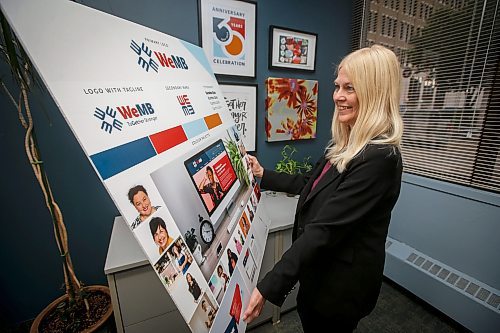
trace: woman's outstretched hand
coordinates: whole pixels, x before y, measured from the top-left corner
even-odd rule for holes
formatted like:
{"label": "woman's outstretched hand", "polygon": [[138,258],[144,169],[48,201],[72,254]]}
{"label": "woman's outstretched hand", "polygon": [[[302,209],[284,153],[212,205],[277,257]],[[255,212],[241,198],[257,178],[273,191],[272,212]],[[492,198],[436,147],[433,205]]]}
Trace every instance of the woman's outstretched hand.
{"label": "woman's outstretched hand", "polygon": [[248,155],[249,163],[250,161],[250,166],[252,170],[253,175],[256,177],[262,178],[263,177],[264,169],[260,164],[256,157],[252,156],[253,155]]}
{"label": "woman's outstretched hand", "polygon": [[243,320],[248,324],[252,322],[253,320],[259,316],[266,301],[257,288],[254,288],[248,305],[243,315]]}

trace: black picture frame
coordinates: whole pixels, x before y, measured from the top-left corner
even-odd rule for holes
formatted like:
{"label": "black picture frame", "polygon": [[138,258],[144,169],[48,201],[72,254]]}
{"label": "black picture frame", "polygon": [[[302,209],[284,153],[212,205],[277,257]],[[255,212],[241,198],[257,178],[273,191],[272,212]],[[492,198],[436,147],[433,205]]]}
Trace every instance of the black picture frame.
{"label": "black picture frame", "polygon": [[[250,112],[254,115],[253,119],[249,119],[250,124],[252,127],[253,133],[249,134],[254,138],[250,138],[251,146],[245,142],[249,140],[244,140],[245,146],[246,150],[249,152],[257,152],[257,138],[258,114],[258,84],[245,83],[225,82],[219,82],[219,83],[223,96],[228,87],[234,87],[233,91],[236,95],[241,89],[244,94],[244,90],[247,90],[248,93],[252,93],[254,98],[253,103],[250,104]],[[231,113],[231,109],[228,105],[229,110]],[[246,138],[245,133],[241,133],[245,136]]]}
{"label": "black picture frame", "polygon": [[269,29],[269,69],[290,69],[311,72],[315,72],[316,62],[316,56],[318,35],[315,33],[282,27],[271,25]]}

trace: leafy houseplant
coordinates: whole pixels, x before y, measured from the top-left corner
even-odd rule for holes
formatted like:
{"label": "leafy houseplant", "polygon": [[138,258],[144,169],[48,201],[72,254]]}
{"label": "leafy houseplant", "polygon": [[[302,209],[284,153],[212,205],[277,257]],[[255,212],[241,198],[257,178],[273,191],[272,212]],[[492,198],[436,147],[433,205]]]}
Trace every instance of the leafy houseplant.
{"label": "leafy houseplant", "polygon": [[[309,171],[312,169],[312,165],[310,162],[310,156],[303,158],[302,162],[297,160],[292,157],[297,152],[296,148],[290,145],[285,145],[281,152],[282,160],[278,161],[275,167],[275,172],[281,172],[286,173],[292,175],[304,173]],[[287,196],[293,197],[295,195],[287,193]]]}
{"label": "leafy houseplant", "polygon": [[292,157],[297,152],[296,148],[290,145],[285,145],[281,152],[282,160],[278,161],[275,167],[275,172],[283,172],[292,175],[304,173],[309,171],[312,169],[312,165],[310,161],[311,156],[305,157],[302,162],[297,160]]}
{"label": "leafy houseplant", "polygon": [[[48,178],[46,174],[36,138],[29,100],[31,88],[38,83],[32,66],[25,52],[14,35],[2,12],[0,17],[1,29],[1,39],[0,49],[2,58],[10,68],[15,85],[13,89],[9,89],[1,77],[0,84],[2,90],[13,104],[18,113],[19,120],[26,131],[24,143],[24,148],[37,181],[43,193],[46,206],[51,216],[57,245],[59,250],[63,268],[64,277],[65,295],[59,298],[53,302],[37,316],[32,325],[31,332],[36,332],[40,330],[55,332],[80,332],[84,330],[90,331],[105,322],[112,312],[108,287],[98,286],[84,287],[75,274],[69,250],[67,233],[62,213],[53,195]],[[15,99],[16,94],[20,97]]]}

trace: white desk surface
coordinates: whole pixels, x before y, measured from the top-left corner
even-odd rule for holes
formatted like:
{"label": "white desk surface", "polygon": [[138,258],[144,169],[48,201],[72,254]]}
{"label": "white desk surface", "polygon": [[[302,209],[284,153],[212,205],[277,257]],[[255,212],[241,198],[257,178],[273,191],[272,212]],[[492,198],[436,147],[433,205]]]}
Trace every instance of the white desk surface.
{"label": "white desk surface", "polygon": [[[121,216],[115,217],[104,270],[106,274],[110,274],[149,264],[148,260],[133,235],[126,223]],[[273,194],[274,192],[266,191],[262,193],[261,204],[266,211],[271,221],[270,232],[275,232],[287,229],[292,227],[297,203],[299,197],[289,197],[282,193]]]}
{"label": "white desk surface", "polygon": [[293,227],[295,213],[298,200],[298,196],[292,197],[288,197],[285,193],[266,191],[262,193],[261,202],[271,222],[269,232],[275,232],[291,228]]}

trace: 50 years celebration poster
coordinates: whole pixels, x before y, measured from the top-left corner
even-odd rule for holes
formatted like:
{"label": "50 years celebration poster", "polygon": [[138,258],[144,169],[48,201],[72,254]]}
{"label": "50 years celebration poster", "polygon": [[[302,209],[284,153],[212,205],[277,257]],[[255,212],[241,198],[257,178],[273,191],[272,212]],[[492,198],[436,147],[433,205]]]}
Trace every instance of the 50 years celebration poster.
{"label": "50 years celebration poster", "polygon": [[201,38],[202,45],[215,73],[219,74],[255,77],[255,40],[256,24],[256,3],[244,1],[224,0],[200,0],[200,16]]}
{"label": "50 years celebration poster", "polygon": [[242,319],[242,312],[257,281],[270,222],[259,205],[260,191],[250,170],[243,141],[235,126],[208,61],[201,48],[162,33],[67,0],[1,0],[2,10],[94,168],[184,319],[193,332],[244,331],[246,325]]}

